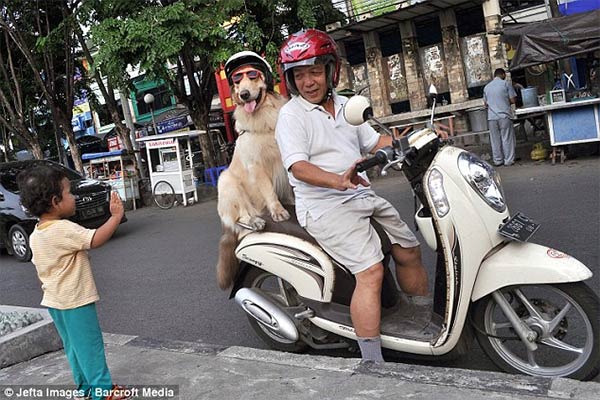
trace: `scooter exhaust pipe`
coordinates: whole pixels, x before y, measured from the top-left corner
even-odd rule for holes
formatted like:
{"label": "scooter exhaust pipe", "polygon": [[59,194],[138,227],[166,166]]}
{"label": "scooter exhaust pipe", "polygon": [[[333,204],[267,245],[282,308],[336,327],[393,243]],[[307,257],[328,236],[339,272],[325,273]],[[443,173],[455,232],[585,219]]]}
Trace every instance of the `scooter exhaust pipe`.
{"label": "scooter exhaust pipe", "polygon": [[259,293],[255,290],[248,288],[241,288],[235,295],[235,301],[241,308],[258,322],[275,334],[288,340],[297,341],[299,338],[299,333],[292,318],[271,301]]}

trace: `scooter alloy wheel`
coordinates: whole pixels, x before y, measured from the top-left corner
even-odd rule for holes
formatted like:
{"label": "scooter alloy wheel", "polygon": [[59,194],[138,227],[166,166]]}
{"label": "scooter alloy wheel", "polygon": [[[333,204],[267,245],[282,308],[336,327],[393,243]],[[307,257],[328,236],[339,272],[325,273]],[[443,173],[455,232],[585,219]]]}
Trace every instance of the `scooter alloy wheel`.
{"label": "scooter alloy wheel", "polygon": [[[260,269],[252,267],[246,274],[242,286],[248,288],[253,288],[258,290],[266,297],[277,305],[282,309],[299,306],[296,290],[287,282],[273,274]],[[309,346],[301,340],[295,341],[282,337],[267,328],[258,322],[253,317],[248,316],[249,323],[262,340],[273,349],[289,352],[300,353],[305,351]]]}
{"label": "scooter alloy wheel", "polygon": [[528,350],[491,294],[476,302],[473,308],[473,322],[477,328],[475,332],[479,343],[484,351],[496,365],[505,371],[545,377],[565,377],[582,380],[592,379],[598,374],[600,366],[600,323],[598,319],[600,309],[598,296],[583,282],[574,283],[529,285],[514,286],[502,289],[502,293],[522,322],[535,333],[537,349],[533,351]]}

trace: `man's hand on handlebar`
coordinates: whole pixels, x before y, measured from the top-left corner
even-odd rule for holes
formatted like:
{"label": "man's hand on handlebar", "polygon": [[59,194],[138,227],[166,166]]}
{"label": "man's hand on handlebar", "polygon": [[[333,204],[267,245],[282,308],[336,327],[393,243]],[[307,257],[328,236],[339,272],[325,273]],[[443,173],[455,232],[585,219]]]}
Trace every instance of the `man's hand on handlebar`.
{"label": "man's hand on handlebar", "polygon": [[434,123],[434,131],[440,139],[445,140],[449,138],[450,127],[446,125],[439,123]]}
{"label": "man's hand on handlebar", "polygon": [[339,175],[340,179],[337,189],[341,191],[344,191],[348,189],[356,189],[359,185],[366,186],[364,187],[370,186],[370,183],[359,175],[356,168],[358,163],[365,160],[361,159],[354,162],[352,166],[348,169],[341,175]]}

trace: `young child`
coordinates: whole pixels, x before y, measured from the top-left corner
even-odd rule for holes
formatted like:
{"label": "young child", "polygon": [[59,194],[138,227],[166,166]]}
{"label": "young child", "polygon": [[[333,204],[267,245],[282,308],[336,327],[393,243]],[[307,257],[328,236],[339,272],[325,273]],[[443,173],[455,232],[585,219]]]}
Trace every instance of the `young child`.
{"label": "young child", "polygon": [[84,394],[84,398],[114,400],[127,398],[119,394],[126,392],[113,384],[106,362],[103,340],[95,305],[99,298],[93,277],[87,249],[96,248],[107,242],[119,225],[124,213],[123,205],[116,192],[111,192],[110,207],[111,216],[100,228],[93,230],[87,229],[67,219],[76,213],[75,198],[70,190],[70,181],[62,171],[46,166],[39,166],[23,171],[18,177],[21,202],[27,211],[35,216],[39,217],[39,221],[30,237],[30,246],[33,254],[32,261],[42,284],[43,296],[41,304],[47,307],[63,343],[65,352],[79,393]]}

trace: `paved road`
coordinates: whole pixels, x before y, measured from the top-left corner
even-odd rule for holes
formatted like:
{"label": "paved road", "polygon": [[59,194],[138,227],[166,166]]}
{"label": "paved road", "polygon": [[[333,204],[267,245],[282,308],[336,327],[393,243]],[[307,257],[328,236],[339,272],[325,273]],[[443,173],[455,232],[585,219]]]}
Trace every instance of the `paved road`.
{"label": "paved road", "polygon": [[[215,284],[214,273],[220,229],[214,200],[187,207],[180,207],[165,211],[154,208],[142,209],[128,214],[129,221],[121,226],[114,239],[101,248],[91,252],[95,275],[100,292],[99,312],[103,331],[164,339],[194,341],[224,345],[235,345],[265,348],[248,325],[242,312]],[[569,253],[590,267],[596,274],[589,283],[600,294],[599,244],[600,162],[595,158],[570,160],[564,165],[536,164],[532,163],[500,169],[509,206],[512,212],[521,211],[543,224],[533,240]],[[0,254],[0,304],[39,306],[41,292],[32,264],[19,263],[5,254]],[[405,217],[412,215],[413,204],[409,189],[403,178],[386,178],[374,182],[375,189],[394,203]],[[473,352],[458,361],[429,363],[429,365],[496,370],[475,344]],[[425,260],[433,266],[433,253],[425,252]]]}

